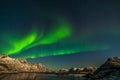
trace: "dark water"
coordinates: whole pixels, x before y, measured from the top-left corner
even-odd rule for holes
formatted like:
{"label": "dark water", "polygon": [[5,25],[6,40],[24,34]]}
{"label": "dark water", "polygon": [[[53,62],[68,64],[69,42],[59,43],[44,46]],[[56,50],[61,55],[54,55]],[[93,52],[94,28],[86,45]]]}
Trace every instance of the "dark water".
{"label": "dark water", "polygon": [[0,80],[84,80],[80,78],[82,77],[76,76],[78,77],[72,76],[59,76],[52,74],[47,74],[33,73],[16,73],[12,74],[8,73],[10,74],[0,74]]}

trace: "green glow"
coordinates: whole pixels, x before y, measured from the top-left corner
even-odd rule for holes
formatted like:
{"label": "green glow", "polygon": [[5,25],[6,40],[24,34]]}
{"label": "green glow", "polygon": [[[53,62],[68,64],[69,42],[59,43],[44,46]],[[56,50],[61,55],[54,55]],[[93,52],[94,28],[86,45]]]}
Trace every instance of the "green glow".
{"label": "green glow", "polygon": [[19,38],[9,37],[8,39],[8,43],[12,46],[6,53],[10,54],[14,54],[22,51],[24,47],[28,46],[29,45],[33,42],[34,42],[37,37],[37,33],[35,32],[31,32],[33,33],[29,33],[31,34],[23,38]]}
{"label": "green glow", "polygon": [[[59,21],[60,23],[59,22],[56,26],[55,24],[55,29],[54,29],[49,33],[47,33],[49,34],[44,37],[43,38],[39,43],[42,44],[50,44],[55,43],[62,39],[70,36],[72,32],[72,31],[71,27],[69,23],[67,23],[68,22],[63,20]],[[56,27],[57,27],[57,28],[56,29]]]}
{"label": "green glow", "polygon": [[70,37],[72,34],[72,30],[71,26],[67,20],[62,19],[58,19],[58,23],[55,25],[54,26],[52,30],[46,35],[42,37],[42,38],[37,40],[37,41],[25,48],[23,49],[27,49],[40,45],[46,45],[55,43],[63,39]]}
{"label": "green glow", "polygon": [[14,36],[14,37],[10,35],[4,38],[9,45],[9,49],[6,49],[3,53],[10,55],[13,54],[18,54],[23,51],[26,50],[27,50],[34,47],[44,45],[53,44],[59,42],[59,41],[64,39],[68,37],[71,37],[69,36],[73,33],[72,32],[71,26],[67,20],[59,18],[58,20],[57,18],[57,23],[54,25],[52,30],[50,30],[50,32],[45,35],[44,36],[44,32],[42,31],[38,33],[37,30],[34,30],[26,36],[24,37]]}
{"label": "green glow", "polygon": [[46,30],[42,30],[36,29],[30,32],[29,34],[25,34],[24,36],[20,37],[22,35],[15,36],[11,35],[11,34],[6,36],[6,34],[3,38],[5,41],[6,45],[0,45],[0,49],[3,49],[1,50],[0,51],[1,53],[11,55],[15,55],[24,58],[35,58],[39,57],[54,56],[60,55],[71,54],[82,52],[92,51],[103,50],[110,49],[110,45],[106,44],[103,42],[99,43],[97,42],[93,42],[89,41],[91,37],[95,37],[93,36],[98,34],[93,34],[97,32],[90,29],[87,30],[89,31],[85,31],[83,30],[80,35],[80,37],[78,34],[78,38],[77,40],[73,40],[73,42],[69,42],[68,38],[73,38],[72,35],[73,31],[72,26],[68,20],[62,18],[58,18],[57,17],[56,22],[48,32],[47,34],[45,31]]}
{"label": "green glow", "polygon": [[30,54],[23,54],[25,55],[20,57],[29,58],[35,58],[40,57],[53,56],[62,55],[69,54],[73,54],[79,52],[95,51],[100,50],[104,50],[109,49],[109,46],[103,44],[99,44],[99,46],[96,44],[90,44],[82,46],[77,44],[76,45],[74,44],[75,45],[69,44],[71,45],[67,44],[65,45],[63,44],[62,43],[60,47],[50,46],[49,47],[45,46],[41,49],[33,49],[31,53],[30,51]]}

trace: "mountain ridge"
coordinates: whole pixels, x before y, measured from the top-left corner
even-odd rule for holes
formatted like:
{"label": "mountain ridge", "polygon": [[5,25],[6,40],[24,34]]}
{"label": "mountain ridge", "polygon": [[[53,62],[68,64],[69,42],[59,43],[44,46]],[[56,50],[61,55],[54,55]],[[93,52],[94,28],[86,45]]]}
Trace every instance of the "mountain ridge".
{"label": "mountain ridge", "polygon": [[12,58],[6,55],[0,54],[0,72],[47,72],[48,70],[48,68],[42,64],[32,64],[25,59],[23,58],[24,59]]}

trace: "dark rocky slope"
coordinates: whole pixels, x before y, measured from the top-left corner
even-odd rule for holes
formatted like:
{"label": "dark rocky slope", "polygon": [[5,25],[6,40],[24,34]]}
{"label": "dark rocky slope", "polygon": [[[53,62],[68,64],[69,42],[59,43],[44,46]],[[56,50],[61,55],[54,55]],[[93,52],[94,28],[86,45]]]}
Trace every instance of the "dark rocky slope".
{"label": "dark rocky slope", "polygon": [[112,57],[114,58],[109,58],[104,64],[100,66],[101,67],[97,69],[93,74],[88,74],[86,77],[88,78],[85,80],[120,80],[120,57]]}

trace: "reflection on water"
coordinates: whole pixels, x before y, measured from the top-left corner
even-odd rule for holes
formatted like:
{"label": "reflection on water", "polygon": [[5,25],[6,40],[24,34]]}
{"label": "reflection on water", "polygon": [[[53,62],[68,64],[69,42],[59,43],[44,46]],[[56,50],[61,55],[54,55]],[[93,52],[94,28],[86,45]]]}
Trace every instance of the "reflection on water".
{"label": "reflection on water", "polygon": [[79,78],[81,77],[67,76],[57,76],[53,74],[47,74],[33,73],[16,73],[12,74],[8,73],[10,74],[0,74],[0,80],[83,80],[81,79]]}

